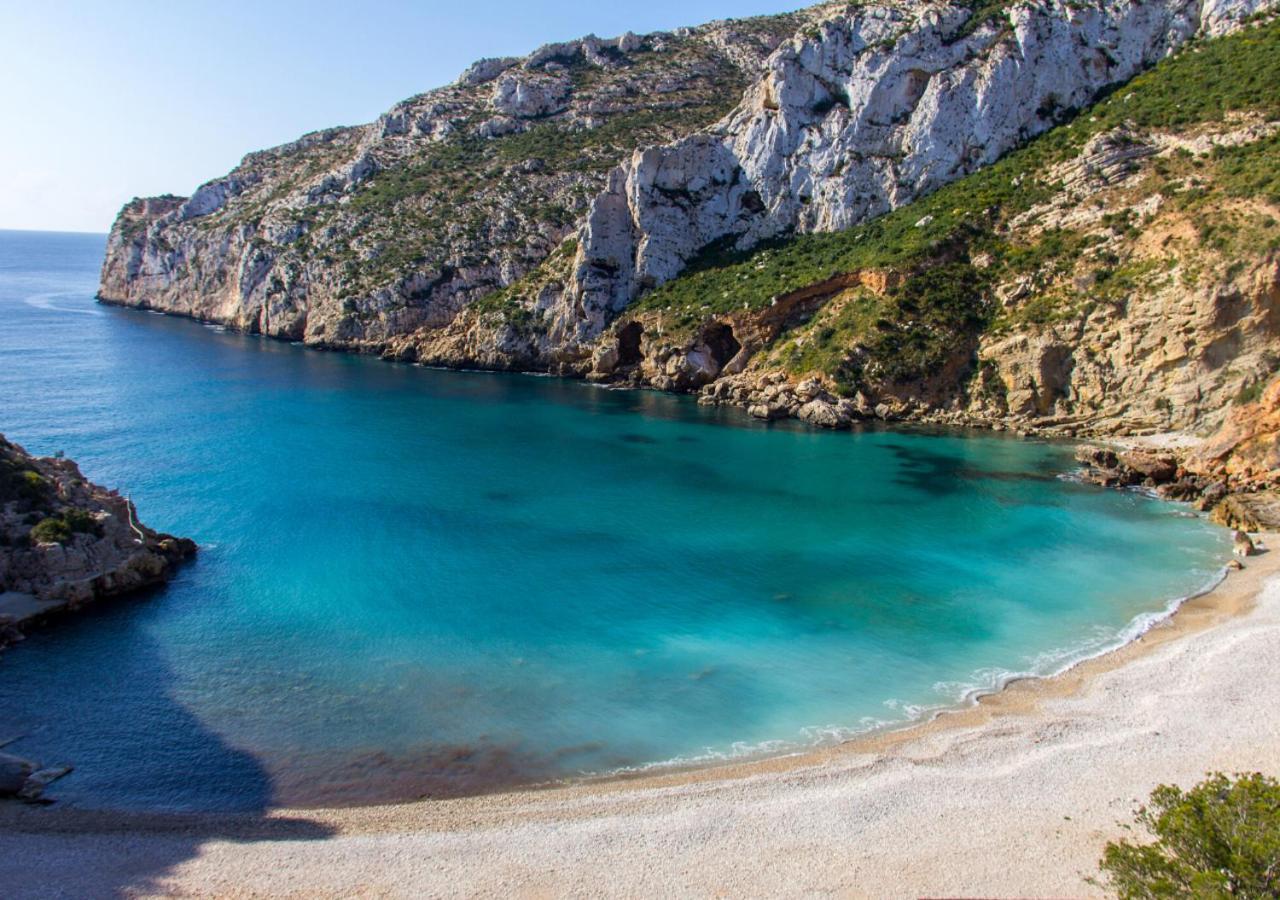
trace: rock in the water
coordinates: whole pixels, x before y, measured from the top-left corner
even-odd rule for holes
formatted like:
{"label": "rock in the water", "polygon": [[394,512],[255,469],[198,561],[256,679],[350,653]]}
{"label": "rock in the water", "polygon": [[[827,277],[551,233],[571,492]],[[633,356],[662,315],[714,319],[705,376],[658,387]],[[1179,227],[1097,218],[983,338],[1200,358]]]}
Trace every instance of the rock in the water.
{"label": "rock in the water", "polygon": [[1195,502],[1196,509],[1202,512],[1206,512],[1211,510],[1226,497],[1228,492],[1225,484],[1221,482],[1215,482],[1203,489],[1199,499]]}
{"label": "rock in the water", "polygon": [[1179,502],[1190,502],[1195,501],[1202,496],[1199,484],[1193,479],[1187,478],[1161,485],[1158,492],[1161,498]]}
{"label": "rock in the water", "polygon": [[26,785],[29,777],[38,770],[38,766],[33,762],[10,754],[0,753],[0,797],[17,797]]}
{"label": "rock in the water", "polygon": [[820,427],[834,429],[847,427],[850,423],[850,418],[840,407],[826,400],[819,398],[813,399],[801,406],[797,417],[801,420]]}
{"label": "rock in the water", "polygon": [[64,766],[41,767],[28,776],[24,784],[17,794],[18,798],[29,802],[41,799],[49,784],[67,775],[73,770],[71,766]]}
{"label": "rock in the water", "polygon": [[1176,459],[1171,455],[1141,450],[1132,450],[1118,454],[1119,464],[1142,478],[1156,484],[1162,484],[1170,481],[1176,477],[1178,467]]}

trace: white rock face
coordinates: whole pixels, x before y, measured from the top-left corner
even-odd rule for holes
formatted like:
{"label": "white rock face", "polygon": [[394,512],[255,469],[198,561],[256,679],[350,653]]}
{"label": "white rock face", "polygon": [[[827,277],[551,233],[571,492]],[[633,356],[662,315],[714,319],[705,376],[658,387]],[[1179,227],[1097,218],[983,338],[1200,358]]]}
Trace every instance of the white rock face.
{"label": "white rock face", "polygon": [[472,86],[490,82],[503,72],[520,63],[519,57],[505,57],[503,58],[487,58],[479,60],[467,68],[457,80],[457,85]]}
{"label": "white rock face", "polygon": [[559,112],[566,108],[572,84],[566,75],[548,75],[520,72],[503,75],[495,82],[491,105],[500,113],[519,118],[535,118]]}
{"label": "white rock face", "polygon": [[900,3],[843,9],[782,45],[766,63],[764,74],[747,92],[741,105],[714,128],[664,147],[639,151],[612,175],[608,189],[596,199],[583,228],[575,275],[555,313],[552,340],[566,344],[589,340],[644,289],[675,277],[703,246],[730,238],[741,249],[779,233],[839,230],[876,216],[989,164],[1031,136],[1052,127],[1063,112],[1084,106],[1106,87],[1129,79],[1199,33],[1218,35],[1278,0],[1054,0],[1014,4],[1002,19],[967,29],[968,9],[942,2]]}

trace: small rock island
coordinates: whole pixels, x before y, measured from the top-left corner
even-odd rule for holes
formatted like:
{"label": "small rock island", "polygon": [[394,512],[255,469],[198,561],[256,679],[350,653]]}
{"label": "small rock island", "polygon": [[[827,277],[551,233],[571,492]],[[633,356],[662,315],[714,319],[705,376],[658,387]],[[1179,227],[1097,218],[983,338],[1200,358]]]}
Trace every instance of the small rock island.
{"label": "small rock island", "polygon": [[131,502],[117,492],[87,481],[75,463],[67,459],[35,457],[0,435],[0,648],[21,638],[23,627],[106,598],[121,595],[168,580],[181,562],[193,556],[197,549],[194,541],[157,532],[139,522]]}

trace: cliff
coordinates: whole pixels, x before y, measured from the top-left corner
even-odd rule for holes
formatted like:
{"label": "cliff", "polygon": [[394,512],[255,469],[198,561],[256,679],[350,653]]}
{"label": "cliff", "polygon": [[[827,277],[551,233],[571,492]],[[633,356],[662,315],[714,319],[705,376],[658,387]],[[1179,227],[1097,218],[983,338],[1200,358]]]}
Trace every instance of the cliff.
{"label": "cliff", "polygon": [[461,309],[518,279],[544,260],[570,236],[621,155],[636,145],[665,142],[711,124],[731,109],[768,54],[807,17],[800,14],[720,23],[677,32],[603,40],[592,37],[544,47],[524,59],[485,59],[473,65],[452,85],[406,100],[367,126],[324,130],[272,150],[249,154],[232,173],[201,186],[190,198],[166,197],[136,200],[125,207],[110,236],[99,295],[106,301],[182,314],[313,345],[379,351],[391,337],[447,326]]}
{"label": "cliff", "polygon": [[833,428],[870,415],[1084,434],[1213,433],[1234,405],[1269,380],[1280,358],[1277,151],[1280,33],[1270,14],[1276,0],[1078,0],[1074,2],[891,2],[823,5],[786,16],[723,22],[677,32],[550,45],[523,59],[482,60],[450,86],[404,102],[367,127],[328,130],[259,154],[190,197],[133,201],[111,233],[99,296],[105,301],[178,313],[289,339],[435,364],[548,371],[634,386],[698,392],[706,403],[739,403],[761,417],[795,416]]}
{"label": "cliff", "polygon": [[19,637],[21,623],[83,606],[94,601],[127,593],[169,579],[179,563],[197,552],[193,541],[155,532],[139,522],[130,501],[85,479],[71,460],[33,457],[0,436],[0,645]]}

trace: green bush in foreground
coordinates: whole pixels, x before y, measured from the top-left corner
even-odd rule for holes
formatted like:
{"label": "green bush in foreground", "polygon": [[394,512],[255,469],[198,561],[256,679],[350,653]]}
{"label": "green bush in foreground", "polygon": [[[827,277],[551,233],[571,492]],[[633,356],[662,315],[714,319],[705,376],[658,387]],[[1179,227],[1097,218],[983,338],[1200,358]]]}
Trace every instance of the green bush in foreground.
{"label": "green bush in foreground", "polygon": [[1235,781],[1219,773],[1186,792],[1175,786],[1160,786],[1153,791],[1148,806],[1138,810],[1137,821],[1155,837],[1154,843],[1137,844],[1125,841],[1107,843],[1100,865],[1111,885],[1122,898],[1280,898],[1280,782],[1259,774],[1237,775]]}

